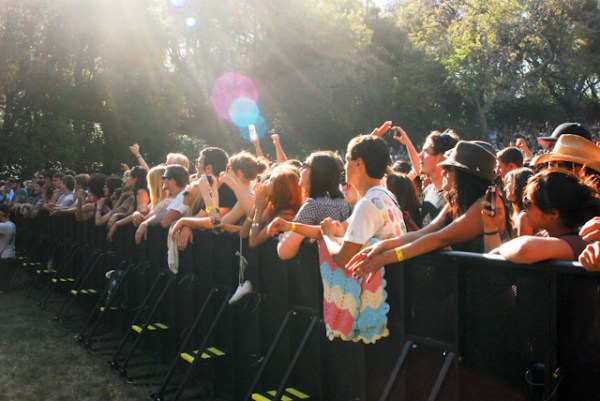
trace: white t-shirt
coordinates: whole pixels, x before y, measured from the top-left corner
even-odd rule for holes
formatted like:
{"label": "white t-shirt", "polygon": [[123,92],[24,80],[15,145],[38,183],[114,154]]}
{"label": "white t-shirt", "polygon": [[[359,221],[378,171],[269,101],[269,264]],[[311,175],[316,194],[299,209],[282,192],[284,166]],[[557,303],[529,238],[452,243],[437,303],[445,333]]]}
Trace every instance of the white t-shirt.
{"label": "white t-shirt", "polygon": [[16,257],[15,250],[15,243],[14,239],[16,232],[16,227],[14,223],[8,221],[4,223],[0,223],[0,259],[14,258]]}
{"label": "white t-shirt", "polygon": [[167,210],[171,210],[179,212],[181,215],[181,217],[188,217],[191,212],[188,206],[183,203],[184,199],[184,192],[186,191],[182,191],[177,194],[177,195],[169,205],[167,209]]}
{"label": "white t-shirt", "polygon": [[379,240],[399,236],[407,232],[401,211],[393,194],[385,188],[381,186],[375,186],[370,188],[365,194],[357,203],[349,220],[349,224],[344,237],[344,241],[362,245],[367,243],[368,239],[375,238]]}

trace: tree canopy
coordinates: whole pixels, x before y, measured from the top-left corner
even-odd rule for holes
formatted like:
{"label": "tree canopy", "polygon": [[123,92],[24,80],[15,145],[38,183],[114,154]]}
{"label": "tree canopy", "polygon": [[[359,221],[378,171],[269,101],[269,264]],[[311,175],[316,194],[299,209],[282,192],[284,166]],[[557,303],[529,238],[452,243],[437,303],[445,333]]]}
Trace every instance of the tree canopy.
{"label": "tree canopy", "polygon": [[[242,0],[236,1],[186,0],[4,0],[0,5],[0,160],[7,173],[27,174],[53,165],[84,171],[116,172],[121,162],[133,162],[127,147],[137,141],[149,163],[160,163],[168,152],[183,152],[193,159],[203,144],[223,147],[230,152],[246,146],[247,124],[254,123],[262,135],[275,128],[289,154],[300,156],[316,148],[342,149],[351,137],[389,120],[404,127],[417,141],[433,129],[455,128],[465,137],[479,136],[495,126],[514,126],[528,121],[553,125],[569,119],[593,123],[599,110],[600,16],[598,0],[390,0],[384,10],[358,0]],[[263,141],[266,152],[273,152],[269,141]]]}

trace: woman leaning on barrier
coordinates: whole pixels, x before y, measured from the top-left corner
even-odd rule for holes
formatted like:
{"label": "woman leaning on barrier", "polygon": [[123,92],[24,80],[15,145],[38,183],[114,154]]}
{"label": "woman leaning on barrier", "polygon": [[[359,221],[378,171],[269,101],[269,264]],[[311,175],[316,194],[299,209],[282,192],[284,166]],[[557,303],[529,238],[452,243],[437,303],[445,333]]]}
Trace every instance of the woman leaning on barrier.
{"label": "woman leaning on barrier", "polygon": [[277,249],[279,257],[284,260],[293,258],[298,252],[305,237],[313,238],[321,236],[320,224],[325,218],[330,217],[339,221],[344,221],[350,216],[352,208],[345,200],[340,185],[343,172],[343,162],[339,156],[330,151],[318,151],[311,153],[301,167],[299,184],[304,192],[306,200],[296,214],[293,219],[288,221],[281,217],[276,217],[269,225],[267,230],[269,235],[273,236],[278,234],[285,233],[280,237]]}
{"label": "woman leaning on barrier", "polygon": [[285,220],[289,220],[293,219],[303,203],[303,196],[301,188],[299,184],[299,173],[293,165],[286,164],[282,164],[273,169],[268,179],[259,184],[256,189],[256,195],[253,215],[246,219],[240,233],[242,237],[249,235],[249,247],[254,248],[268,240],[271,236],[268,231],[268,226],[275,218],[279,217]]}
{"label": "woman leaning on barrier", "polygon": [[526,215],[533,230],[544,230],[536,236],[523,236],[503,244],[491,252],[502,256],[511,261],[518,263],[534,263],[545,260],[554,259],[575,261],[587,245],[586,241],[579,236],[579,230],[582,225],[595,216],[600,215],[600,201],[597,190],[567,171],[555,169],[551,169],[540,172],[531,178],[526,188],[523,199],[523,203]]}
{"label": "woman leaning on barrier", "polygon": [[[359,252],[346,266],[358,277],[368,276],[382,266],[418,256],[425,253],[450,246],[455,250],[474,252],[484,252],[484,235],[481,220],[482,201],[487,189],[496,177],[494,171],[496,163],[495,156],[479,144],[468,141],[459,141],[444,162],[438,163],[444,167],[443,177],[443,186],[448,202],[437,217],[427,226],[417,231],[407,233],[398,237],[382,241]],[[510,238],[511,229],[507,209],[498,190],[496,196],[498,208],[497,214],[499,221],[499,234],[504,238]]]}

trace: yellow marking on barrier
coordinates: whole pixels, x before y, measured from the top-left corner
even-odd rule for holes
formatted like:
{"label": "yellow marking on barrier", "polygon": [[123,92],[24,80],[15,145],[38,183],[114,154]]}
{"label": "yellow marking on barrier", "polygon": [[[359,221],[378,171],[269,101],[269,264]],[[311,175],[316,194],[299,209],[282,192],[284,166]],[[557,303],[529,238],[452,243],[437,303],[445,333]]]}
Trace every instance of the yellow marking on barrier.
{"label": "yellow marking on barrier", "polygon": [[51,281],[54,283],[57,283],[58,280],[55,278],[54,277]]}
{"label": "yellow marking on barrier", "polygon": [[[169,328],[165,325],[161,323],[152,323],[154,324],[149,324],[146,326],[146,330],[153,331],[160,329],[164,330]],[[140,333],[145,330],[140,326],[138,325],[132,325],[131,328],[138,333]]]}
{"label": "yellow marking on barrier", "polygon": [[252,395],[252,400],[255,401],[271,401],[271,398],[268,398],[260,394],[256,393],[255,393],[253,394]]}
{"label": "yellow marking on barrier", "polygon": [[292,388],[286,388],[286,392],[300,399],[309,399],[310,397],[310,396],[296,389]]}
{"label": "yellow marking on barrier", "polygon": [[78,291],[76,290],[72,290],[70,291],[72,295],[77,295]]}
{"label": "yellow marking on barrier", "polygon": [[180,356],[183,359],[187,362],[191,364],[192,364],[195,358],[191,355],[187,353],[181,353]]}
{"label": "yellow marking on barrier", "polygon": [[81,289],[81,293],[86,294],[88,293],[88,290],[83,289],[82,291]]}
{"label": "yellow marking on barrier", "polygon": [[217,356],[224,356],[225,354],[224,352],[214,347],[210,347],[206,349]]}
{"label": "yellow marking on barrier", "polygon": [[[292,398],[289,397],[284,394],[283,394],[281,398],[282,401],[293,401]],[[275,390],[271,390],[273,391],[269,391],[266,393],[274,397],[277,393]]]}

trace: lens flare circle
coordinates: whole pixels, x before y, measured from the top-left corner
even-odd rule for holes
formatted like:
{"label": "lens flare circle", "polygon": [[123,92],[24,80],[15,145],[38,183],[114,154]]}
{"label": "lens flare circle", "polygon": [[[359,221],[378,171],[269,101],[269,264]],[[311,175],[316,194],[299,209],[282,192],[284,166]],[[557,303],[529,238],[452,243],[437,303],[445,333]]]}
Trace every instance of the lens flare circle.
{"label": "lens flare circle", "polygon": [[228,72],[217,79],[213,87],[211,94],[211,101],[219,117],[223,119],[231,120],[230,110],[234,102],[242,98],[250,99],[256,103],[259,97],[259,93],[252,80],[246,76],[236,72]]}
{"label": "lens flare circle", "polygon": [[246,127],[257,122],[260,112],[258,105],[254,100],[246,97],[239,97],[232,102],[228,110],[229,117],[232,123],[241,128]]}
{"label": "lens flare circle", "polygon": [[172,7],[177,8],[182,8],[186,5],[187,1],[188,0],[169,0],[172,6]]}
{"label": "lens flare circle", "polygon": [[191,27],[195,26],[197,21],[196,20],[194,17],[188,17],[186,20],[186,25],[191,28]]}

